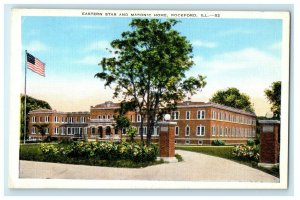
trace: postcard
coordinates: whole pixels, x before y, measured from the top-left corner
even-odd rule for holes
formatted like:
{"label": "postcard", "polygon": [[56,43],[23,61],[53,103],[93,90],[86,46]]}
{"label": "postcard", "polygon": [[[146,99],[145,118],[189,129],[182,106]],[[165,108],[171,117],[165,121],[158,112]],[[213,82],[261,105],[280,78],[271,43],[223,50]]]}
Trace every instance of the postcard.
{"label": "postcard", "polygon": [[138,10],[32,9],[12,9],[10,85],[9,166],[9,188],[16,188],[151,189],[286,189],[288,178],[289,53],[290,29],[290,14],[286,12],[218,11]]}

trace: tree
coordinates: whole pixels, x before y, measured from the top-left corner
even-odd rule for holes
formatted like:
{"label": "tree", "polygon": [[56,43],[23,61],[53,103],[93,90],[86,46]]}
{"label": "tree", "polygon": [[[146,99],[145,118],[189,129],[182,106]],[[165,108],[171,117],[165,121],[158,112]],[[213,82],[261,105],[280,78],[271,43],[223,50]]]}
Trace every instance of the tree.
{"label": "tree", "polygon": [[252,112],[253,114],[254,110],[253,107],[251,103],[250,98],[249,96],[243,93],[239,93],[241,92],[236,88],[231,87],[233,88],[229,88],[226,90],[220,90],[215,93],[210,100],[212,102],[227,106],[235,108],[245,110],[243,111]]}
{"label": "tree", "polygon": [[278,82],[273,82],[269,89],[267,89],[264,91],[266,96],[268,100],[272,105],[271,110],[274,114],[274,118],[279,119],[280,119],[281,111],[281,81],[276,81]]}
{"label": "tree", "polygon": [[33,126],[37,128],[39,133],[43,136],[42,137],[43,139],[46,134],[46,131],[49,126],[49,123],[43,123],[41,124],[34,124]]}
{"label": "tree", "polygon": [[114,115],[114,119],[116,123],[115,125],[115,129],[118,131],[119,130],[121,130],[121,138],[122,136],[122,130],[123,128],[127,128],[131,126],[129,125],[131,125],[129,120],[126,116],[122,115]]}
{"label": "tree", "polygon": [[140,133],[141,137],[141,141],[143,141],[143,127],[145,120],[147,125],[147,144],[150,144],[154,124],[162,117],[162,113],[174,109],[177,101],[183,100],[188,94],[193,95],[199,89],[204,87],[206,83],[204,76],[199,75],[196,77],[185,78],[185,73],[193,66],[192,55],[192,46],[186,38],[172,28],[179,22],[171,19],[163,21],[158,19],[133,19],[130,25],[132,30],[121,33],[121,39],[116,39],[111,42],[112,52],[115,56],[104,59],[98,64],[102,66],[102,71],[94,76],[105,81],[105,85],[114,89],[114,98],[118,97],[122,97],[124,101],[128,101],[133,103],[136,112],[141,115]]}
{"label": "tree", "polygon": [[[47,102],[42,100],[36,99],[27,95],[26,98],[26,128],[27,126],[26,134],[28,131],[28,121],[29,121],[28,117],[28,113],[33,110],[39,109],[40,108],[51,109],[51,106]],[[21,103],[20,109],[21,118],[20,116],[20,121],[21,127],[20,125],[21,130],[20,131],[21,139],[25,138],[24,137],[24,104],[25,96],[23,95],[21,95],[20,103]]]}

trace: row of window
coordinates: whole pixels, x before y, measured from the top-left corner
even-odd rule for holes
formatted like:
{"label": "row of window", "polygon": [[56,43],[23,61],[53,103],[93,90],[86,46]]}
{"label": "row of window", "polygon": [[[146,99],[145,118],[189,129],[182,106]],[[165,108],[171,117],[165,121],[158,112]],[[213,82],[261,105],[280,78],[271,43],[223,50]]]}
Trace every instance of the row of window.
{"label": "row of window", "polygon": [[[198,110],[197,113],[197,119],[205,119],[205,110]],[[180,116],[180,112],[178,111],[173,111],[172,114],[172,119],[175,120],[179,120]],[[191,119],[191,111],[186,111],[185,114],[185,119],[187,120]]]}
{"label": "row of window", "polygon": [[253,118],[237,115],[232,114],[225,112],[220,112],[212,111],[212,119],[219,120],[234,122],[243,124],[254,125],[256,124],[256,120]]}
{"label": "row of window", "polygon": [[[246,128],[230,127],[216,126],[212,126],[211,135],[214,136],[222,136],[241,137],[255,137],[255,132],[256,134],[255,128]],[[196,135],[199,136],[204,136],[205,134],[205,126],[201,125],[200,125],[196,127]],[[190,126],[186,126],[184,132],[185,130],[185,136],[190,136],[191,129]],[[176,126],[175,129],[175,136],[179,136],[180,130],[179,126]]]}
{"label": "row of window", "polygon": [[[254,125],[256,124],[256,120],[252,118],[243,116],[236,115],[225,112],[220,112],[212,111],[212,119],[219,120],[234,122],[251,125],[251,124]],[[197,119],[204,119],[206,118],[206,114],[205,110],[198,110],[197,113]],[[172,119],[175,120],[179,120],[180,118],[180,111],[173,111],[172,114]],[[191,118],[191,111],[185,111],[185,120],[190,120]]]}
{"label": "row of window", "polygon": [[[74,121],[77,122],[78,117],[62,117],[61,116],[60,121],[58,116],[54,116],[54,122],[57,123],[61,122],[62,123],[74,123]],[[42,121],[42,117],[39,117],[39,122],[49,122],[49,116],[45,116],[44,119],[44,121]],[[79,120],[80,123],[85,123],[86,121],[86,117],[80,117]],[[36,122],[37,117],[36,116],[32,116],[32,120],[31,118],[32,123],[36,123],[37,121]]]}

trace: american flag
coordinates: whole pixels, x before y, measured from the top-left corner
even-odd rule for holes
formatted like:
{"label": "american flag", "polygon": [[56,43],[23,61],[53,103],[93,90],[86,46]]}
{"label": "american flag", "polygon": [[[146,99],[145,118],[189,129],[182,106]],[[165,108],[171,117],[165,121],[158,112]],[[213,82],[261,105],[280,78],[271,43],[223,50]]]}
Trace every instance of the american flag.
{"label": "american flag", "polygon": [[26,53],[27,55],[27,67],[34,72],[42,76],[45,76],[45,64],[37,58],[32,55],[28,53]]}

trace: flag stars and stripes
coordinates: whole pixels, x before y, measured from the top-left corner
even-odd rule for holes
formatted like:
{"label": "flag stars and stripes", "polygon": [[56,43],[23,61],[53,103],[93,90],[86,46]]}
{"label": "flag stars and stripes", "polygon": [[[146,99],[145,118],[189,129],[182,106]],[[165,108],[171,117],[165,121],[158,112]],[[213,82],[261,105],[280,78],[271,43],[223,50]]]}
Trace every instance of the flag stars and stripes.
{"label": "flag stars and stripes", "polygon": [[27,65],[28,69],[29,69],[38,74],[42,76],[45,76],[45,63],[44,63],[37,58],[32,55],[28,53],[26,53],[27,55]]}

